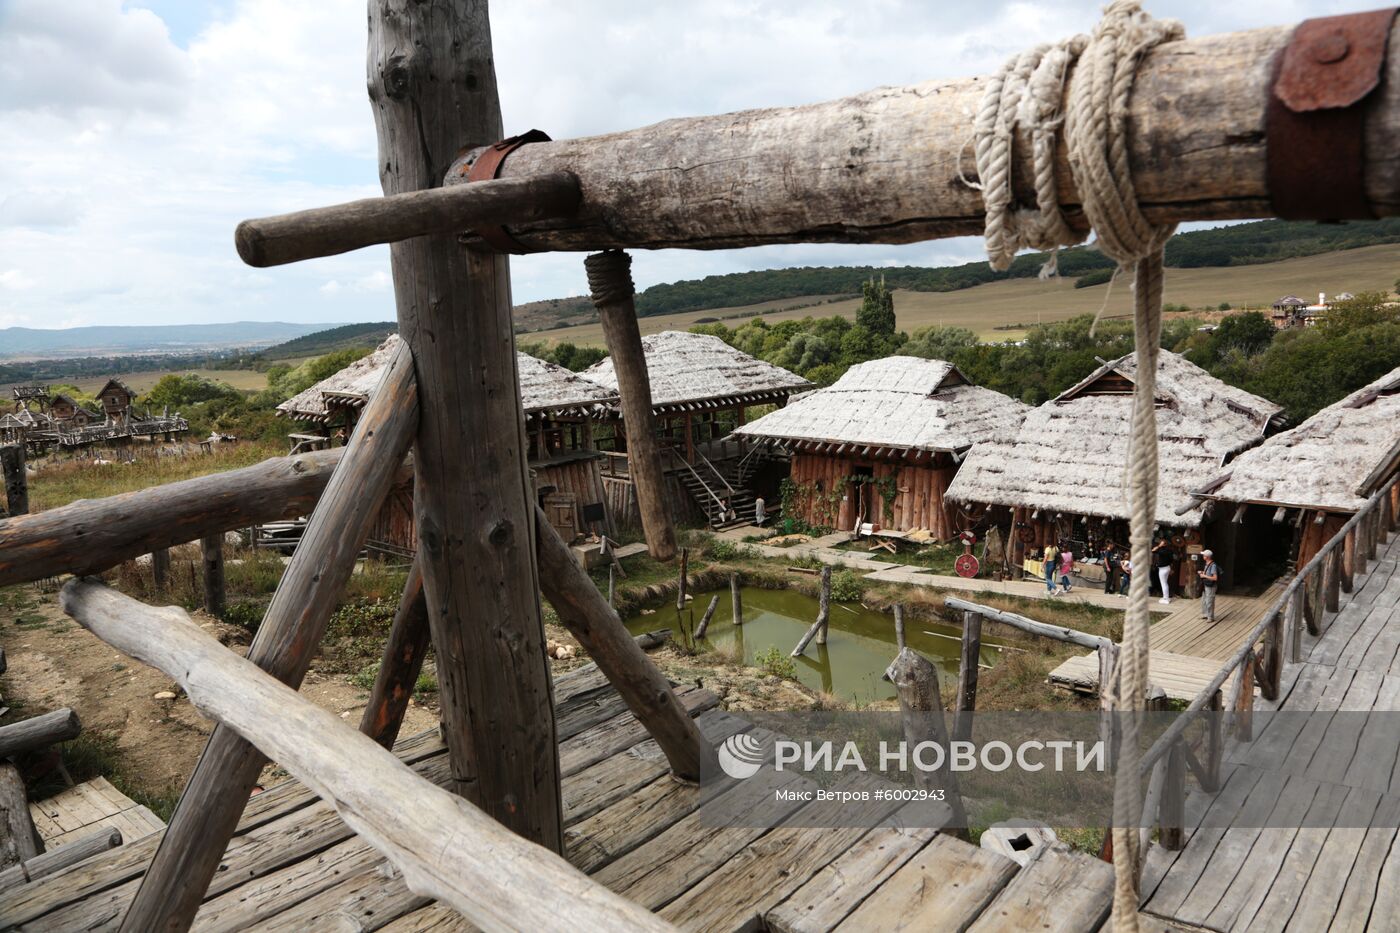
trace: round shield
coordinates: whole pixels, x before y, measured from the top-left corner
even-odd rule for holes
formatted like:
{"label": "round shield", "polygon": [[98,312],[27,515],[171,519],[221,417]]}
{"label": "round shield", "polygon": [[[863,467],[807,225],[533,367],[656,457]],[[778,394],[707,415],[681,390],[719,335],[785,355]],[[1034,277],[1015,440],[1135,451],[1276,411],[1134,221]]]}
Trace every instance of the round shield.
{"label": "round shield", "polygon": [[963,554],[958,557],[955,562],[955,572],[960,576],[966,578],[972,578],[977,576],[980,568],[980,564],[976,557],[970,554]]}

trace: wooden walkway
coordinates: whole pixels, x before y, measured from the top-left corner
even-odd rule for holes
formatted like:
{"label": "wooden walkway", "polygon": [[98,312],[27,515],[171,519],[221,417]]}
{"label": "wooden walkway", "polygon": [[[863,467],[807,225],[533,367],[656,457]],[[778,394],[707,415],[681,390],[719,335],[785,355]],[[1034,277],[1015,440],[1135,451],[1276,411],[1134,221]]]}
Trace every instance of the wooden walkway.
{"label": "wooden walkway", "polygon": [[104,778],[98,777],[65,790],[50,798],[29,804],[30,814],[48,850],[72,842],[100,829],[119,829],[124,840],[137,839],[164,828],[165,824],[149,809],[125,796]]}
{"label": "wooden walkway", "polygon": [[[768,929],[798,931],[892,929],[965,930],[1098,930],[1108,915],[1112,888],[1111,866],[1084,854],[1051,850],[1027,867],[932,830],[902,826],[897,803],[871,804],[875,830],[804,826],[802,802],[775,802],[774,787],[806,783],[792,775],[767,771],[706,793],[723,793],[746,809],[767,808],[778,825],[771,829],[701,822],[699,789],[672,781],[658,749],[596,670],[589,666],[555,682],[568,857],[577,867],[685,929],[701,931]],[[450,910],[411,893],[387,861],[350,831],[331,808],[296,782],[287,782],[251,799],[193,927],[197,930],[308,930],[465,931],[472,927]],[[50,877],[0,894],[0,927],[27,931],[114,930],[161,837],[155,832]],[[691,686],[679,693],[711,742],[753,727],[743,719],[718,709],[714,694]],[[396,754],[431,781],[447,782],[446,751],[434,731],[399,742]]]}
{"label": "wooden walkway", "polygon": [[[1197,792],[1187,799],[1188,844],[1175,853],[1155,846],[1148,856],[1143,886],[1143,911],[1181,923],[1216,930],[1392,930],[1400,928],[1400,847],[1395,827],[1400,821],[1400,774],[1396,771],[1394,749],[1400,734],[1400,716],[1371,718],[1336,716],[1337,711],[1400,711],[1400,540],[1399,536],[1377,554],[1379,558],[1318,638],[1305,637],[1303,663],[1287,667],[1279,702],[1256,707],[1322,715],[1261,719],[1252,742],[1228,745],[1221,790],[1212,796]],[[1264,816],[1273,816],[1274,827],[1258,828]]]}

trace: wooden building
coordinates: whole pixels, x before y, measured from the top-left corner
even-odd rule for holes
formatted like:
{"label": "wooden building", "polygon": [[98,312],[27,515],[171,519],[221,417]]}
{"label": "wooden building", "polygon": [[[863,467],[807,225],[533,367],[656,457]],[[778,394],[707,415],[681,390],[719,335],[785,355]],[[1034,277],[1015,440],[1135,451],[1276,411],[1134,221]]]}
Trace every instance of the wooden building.
{"label": "wooden building", "polygon": [[108,422],[120,423],[130,418],[130,411],[136,398],[136,393],[119,379],[112,378],[96,393],[96,397]]}
{"label": "wooden building", "polygon": [[1386,375],[1319,412],[1292,429],[1275,435],[1232,461],[1227,469],[1196,491],[1202,503],[1220,503],[1216,514],[1226,516],[1240,538],[1238,550],[1256,552],[1269,550],[1292,561],[1295,567],[1305,565],[1378,488],[1400,469],[1400,370],[1399,366]]}
{"label": "wooden building", "polygon": [[953,537],[960,530],[957,516],[944,500],[962,457],[977,444],[1013,433],[1030,408],[997,392],[971,384],[952,363],[898,356],[855,365],[835,383],[737,429],[736,434],[778,447],[792,455],[785,517],[797,518],[812,525],[847,530],[864,523],[900,531],[924,529],[941,541]]}
{"label": "wooden building", "polygon": [[[1067,541],[1078,554],[1096,554],[1107,541],[1126,546],[1129,499],[1126,480],[1136,358],[1132,354],[1104,364],[1058,397],[1031,411],[1014,438],[981,445],[971,451],[948,490],[948,498],[977,512],[984,524],[996,524],[1005,534],[1007,564],[1023,569],[1045,543]],[[1277,422],[1281,407],[1223,382],[1181,357],[1163,350],[1156,381],[1159,460],[1157,531],[1169,537],[1177,554],[1187,557],[1178,563],[1174,586],[1189,588],[1195,585],[1193,562],[1212,537],[1201,510],[1190,510],[1193,489],[1199,488],[1237,454],[1259,443]]]}
{"label": "wooden building", "polygon": [[[595,425],[609,418],[617,395],[566,369],[517,352],[517,369],[529,448],[529,466],[539,503],[567,542],[591,531],[614,531],[611,513],[607,510],[600,466],[602,455],[594,446]],[[373,352],[277,406],[280,414],[295,420],[314,423],[330,439],[343,427],[348,437],[359,414],[377,388],[384,369],[398,347],[399,337],[393,334]],[[392,491],[369,536],[372,547],[405,557],[413,552],[415,538],[411,486]]]}

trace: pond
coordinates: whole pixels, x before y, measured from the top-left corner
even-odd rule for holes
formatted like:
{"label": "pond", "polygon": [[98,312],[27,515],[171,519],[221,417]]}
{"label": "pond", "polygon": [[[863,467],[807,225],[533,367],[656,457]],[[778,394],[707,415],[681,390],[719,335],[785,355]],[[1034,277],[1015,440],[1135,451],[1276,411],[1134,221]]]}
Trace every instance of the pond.
{"label": "pond", "polygon": [[[863,608],[860,604],[831,602],[828,645],[809,644],[804,657],[795,658],[797,679],[810,688],[826,691],[847,701],[862,702],[894,698],[895,692],[882,676],[897,652],[892,615]],[[742,589],[743,625],[733,626],[730,590],[696,593],[686,612],[688,630],[697,625],[713,594],[721,598],[704,640],[715,648],[737,646],[746,664],[754,665],[756,656],[775,646],[785,659],[817,616],[818,600],[794,591],[746,587]],[[935,663],[943,685],[958,677],[961,628],[945,624],[913,619],[905,621],[908,645]],[[624,620],[633,635],[670,627],[680,637],[673,603],[647,615],[637,614]],[[998,661],[997,641],[983,637],[980,663],[989,666]]]}

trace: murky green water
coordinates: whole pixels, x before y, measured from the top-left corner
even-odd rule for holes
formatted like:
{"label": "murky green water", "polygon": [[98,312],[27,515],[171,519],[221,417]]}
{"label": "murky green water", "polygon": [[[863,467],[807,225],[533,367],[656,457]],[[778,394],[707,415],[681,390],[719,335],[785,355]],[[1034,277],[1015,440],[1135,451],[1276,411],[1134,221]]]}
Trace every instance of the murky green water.
{"label": "murky green water", "polygon": [[[895,697],[893,689],[881,676],[896,654],[893,618],[888,614],[865,609],[858,604],[831,603],[828,645],[809,644],[804,657],[795,658],[798,680],[811,688],[823,690],[848,700],[861,702]],[[740,645],[745,662],[754,665],[756,656],[773,646],[786,658],[816,617],[818,600],[793,591],[743,588],[743,626],[734,627],[729,590],[695,594],[686,613],[688,631],[696,627],[713,594],[721,598],[705,640],[714,647]],[[910,619],[905,625],[909,645],[934,662],[944,683],[958,675],[961,630],[952,626]],[[670,627],[681,636],[674,604],[658,608],[654,614],[632,616],[624,621],[634,634]],[[1000,654],[993,639],[983,639],[981,664],[995,664]]]}

